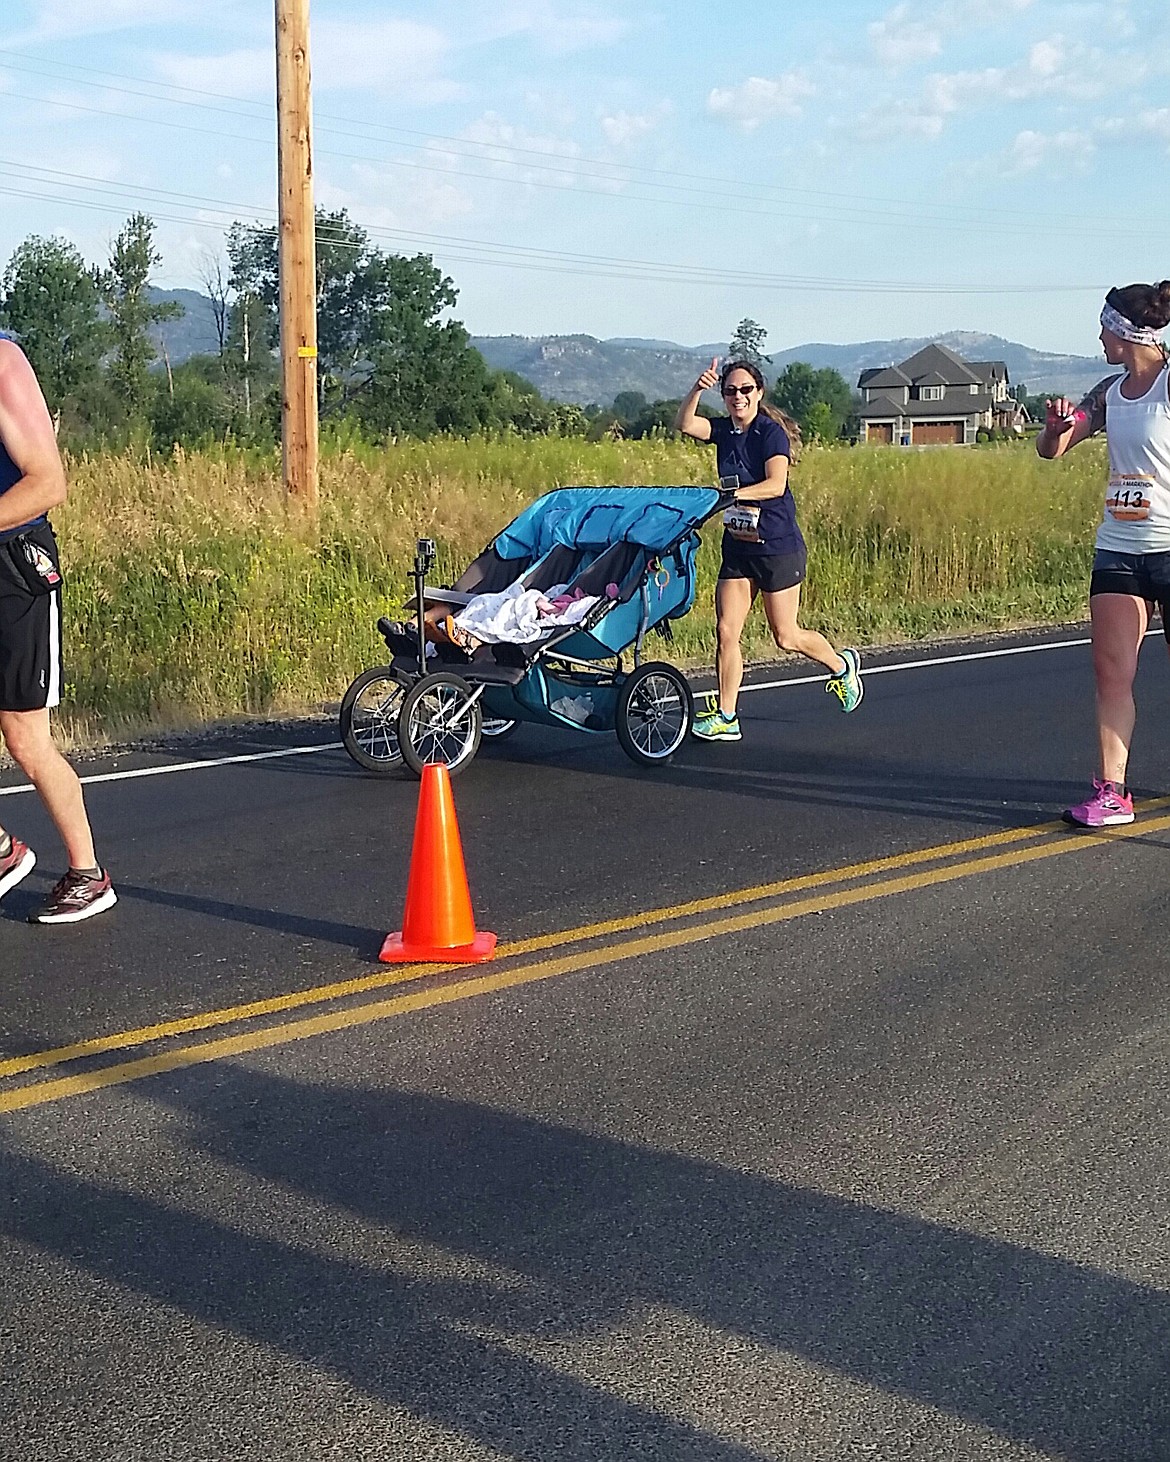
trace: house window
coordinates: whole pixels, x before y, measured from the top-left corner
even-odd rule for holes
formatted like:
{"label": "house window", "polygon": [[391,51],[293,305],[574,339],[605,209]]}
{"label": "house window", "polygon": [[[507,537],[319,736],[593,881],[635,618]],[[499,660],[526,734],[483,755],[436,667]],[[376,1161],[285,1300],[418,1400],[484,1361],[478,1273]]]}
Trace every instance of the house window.
{"label": "house window", "polygon": [[941,385],[933,385],[920,387],[920,399],[926,401],[942,401],[944,394],[944,387]]}
{"label": "house window", "polygon": [[977,395],[979,391],[979,387],[977,383],[972,383],[969,387],[969,395]]}

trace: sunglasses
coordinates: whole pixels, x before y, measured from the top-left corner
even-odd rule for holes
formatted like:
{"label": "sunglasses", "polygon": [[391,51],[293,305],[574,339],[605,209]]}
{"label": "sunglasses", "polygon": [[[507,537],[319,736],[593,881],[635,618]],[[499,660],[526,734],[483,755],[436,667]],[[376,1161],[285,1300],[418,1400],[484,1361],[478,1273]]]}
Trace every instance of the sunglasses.
{"label": "sunglasses", "polygon": [[727,386],[723,388],[722,393],[724,397],[731,398],[741,394],[745,397],[750,397],[757,388],[754,384],[745,386]]}

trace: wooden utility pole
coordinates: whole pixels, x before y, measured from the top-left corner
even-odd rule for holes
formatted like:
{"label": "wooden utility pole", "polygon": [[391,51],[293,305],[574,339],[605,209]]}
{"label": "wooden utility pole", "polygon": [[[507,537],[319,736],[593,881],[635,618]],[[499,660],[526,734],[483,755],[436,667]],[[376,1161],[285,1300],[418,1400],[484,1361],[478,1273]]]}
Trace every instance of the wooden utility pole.
{"label": "wooden utility pole", "polygon": [[275,0],[277,67],[279,215],[280,333],[282,372],[282,438],[284,483],[289,496],[311,513],[316,511],[318,487],[318,416],[315,227],[312,174],[309,39],[309,0]]}

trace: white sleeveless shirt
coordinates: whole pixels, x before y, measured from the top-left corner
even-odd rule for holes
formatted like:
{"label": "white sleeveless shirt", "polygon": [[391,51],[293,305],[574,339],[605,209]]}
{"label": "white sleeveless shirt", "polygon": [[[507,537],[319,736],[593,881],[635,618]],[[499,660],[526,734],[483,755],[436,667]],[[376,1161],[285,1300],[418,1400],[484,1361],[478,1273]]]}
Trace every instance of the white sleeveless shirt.
{"label": "white sleeveless shirt", "polygon": [[1164,367],[1147,392],[1134,401],[1126,398],[1119,389],[1126,376],[1115,378],[1109,385],[1104,402],[1110,473],[1103,520],[1096,536],[1097,548],[1132,553],[1170,551],[1170,408],[1168,367]]}

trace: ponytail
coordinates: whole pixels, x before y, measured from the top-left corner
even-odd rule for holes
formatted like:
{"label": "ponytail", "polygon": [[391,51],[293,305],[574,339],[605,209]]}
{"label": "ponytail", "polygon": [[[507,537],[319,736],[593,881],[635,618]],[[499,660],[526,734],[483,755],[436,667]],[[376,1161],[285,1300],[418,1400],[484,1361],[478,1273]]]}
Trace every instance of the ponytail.
{"label": "ponytail", "polygon": [[802,451],[803,443],[800,427],[787,413],[775,406],[763,401],[760,407],[760,411],[781,426],[788,436],[790,445],[790,463],[795,466]]}

